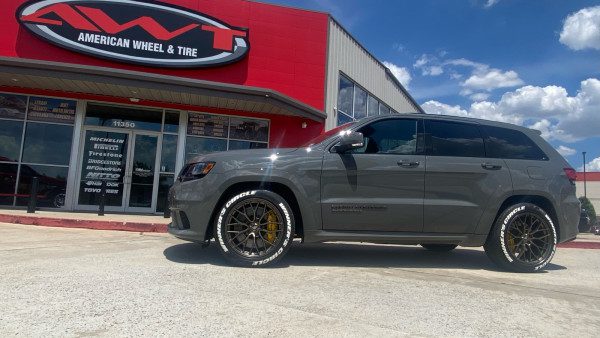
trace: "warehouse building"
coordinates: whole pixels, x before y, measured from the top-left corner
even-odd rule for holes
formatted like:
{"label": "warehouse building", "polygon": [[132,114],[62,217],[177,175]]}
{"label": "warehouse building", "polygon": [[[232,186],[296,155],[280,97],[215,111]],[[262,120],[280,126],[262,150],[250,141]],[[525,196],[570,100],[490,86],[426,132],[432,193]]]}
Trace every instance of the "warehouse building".
{"label": "warehouse building", "polygon": [[423,113],[421,109],[387,68],[365,49],[330,14],[243,0],[201,0],[146,2],[134,0],[50,0],[28,1],[8,0],[2,2],[0,40],[0,207],[22,207],[27,204],[33,177],[39,178],[38,205],[43,208],[59,208],[65,210],[94,210],[98,208],[101,182],[106,181],[107,212],[152,213],[164,211],[167,190],[186,160],[198,154],[237,149],[292,147],[301,145],[326,129],[369,115],[405,113]]}

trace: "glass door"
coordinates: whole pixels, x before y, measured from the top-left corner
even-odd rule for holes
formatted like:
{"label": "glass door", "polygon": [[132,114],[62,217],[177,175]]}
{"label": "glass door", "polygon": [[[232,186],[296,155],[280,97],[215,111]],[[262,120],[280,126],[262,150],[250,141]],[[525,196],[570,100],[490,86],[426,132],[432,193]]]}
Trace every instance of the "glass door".
{"label": "glass door", "polygon": [[102,183],[105,182],[106,195],[105,204],[106,211],[123,211],[126,184],[125,175],[128,165],[128,158],[131,136],[131,132],[122,132],[98,130],[85,130],[83,145],[83,157],[81,161],[81,173],[79,181],[78,204],[80,209],[89,210],[96,210],[100,202]]}
{"label": "glass door", "polygon": [[126,197],[126,211],[153,212],[153,199],[155,186],[157,153],[158,143],[158,136],[133,132],[133,135],[132,156],[125,175],[125,182],[127,194]]}

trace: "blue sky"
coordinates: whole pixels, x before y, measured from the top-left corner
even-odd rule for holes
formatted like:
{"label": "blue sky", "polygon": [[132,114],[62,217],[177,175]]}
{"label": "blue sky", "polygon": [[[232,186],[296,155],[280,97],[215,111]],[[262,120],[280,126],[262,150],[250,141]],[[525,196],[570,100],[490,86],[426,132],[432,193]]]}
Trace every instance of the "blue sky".
{"label": "blue sky", "polygon": [[564,155],[576,169],[582,166],[581,151],[586,151],[590,169],[600,171],[600,1],[578,0],[456,0],[450,1],[428,0],[342,0],[271,0],[267,2],[329,12],[367,48],[393,71],[427,112],[467,116],[511,122],[541,130],[544,137]]}

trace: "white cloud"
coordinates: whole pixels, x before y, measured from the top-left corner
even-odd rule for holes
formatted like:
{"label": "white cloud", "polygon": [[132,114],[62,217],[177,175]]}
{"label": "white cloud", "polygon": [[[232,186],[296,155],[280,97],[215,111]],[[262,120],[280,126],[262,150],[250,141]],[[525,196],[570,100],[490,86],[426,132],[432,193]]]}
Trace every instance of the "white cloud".
{"label": "white cloud", "polygon": [[477,71],[461,84],[463,86],[475,90],[483,90],[490,91],[494,89],[512,87],[518,86],[523,84],[523,82],[515,71],[502,71],[498,69],[488,69],[484,71]]}
{"label": "white cloud", "polygon": [[[506,93],[497,102],[481,101],[472,103],[467,110],[459,106],[451,106],[435,101],[428,101],[422,105],[424,110],[429,113],[465,116],[505,122],[522,125],[541,131],[543,137],[549,140],[557,140],[570,143],[589,137],[598,137],[600,133],[600,80],[592,78],[581,82],[581,87],[576,95],[570,97],[565,88],[554,86],[539,87],[533,86],[525,86]],[[466,95],[477,95],[472,93]]]}
{"label": "white cloud", "polygon": [[559,41],[573,50],[580,50],[590,48],[600,50],[600,6],[585,8],[568,16],[564,22]]}
{"label": "white cloud", "polygon": [[487,93],[473,93],[475,94],[471,94],[469,97],[471,100],[476,102],[480,101],[484,101],[488,99],[490,95]]}
{"label": "white cloud", "polygon": [[555,149],[563,156],[570,156],[576,154],[577,152],[576,150],[562,145]]}
{"label": "white cloud", "polygon": [[499,2],[501,0],[487,0],[487,1],[484,5],[485,8],[489,8],[493,6]]}
{"label": "white cloud", "polygon": [[437,76],[443,74],[444,72],[443,68],[440,66],[432,66],[430,67],[424,68],[422,72],[423,75]]}
{"label": "white cloud", "polygon": [[407,68],[398,66],[390,62],[384,61],[383,63],[392,73],[400,82],[404,87],[408,88],[412,79],[412,77],[410,73]]}
{"label": "white cloud", "polygon": [[[465,89],[460,94],[464,96],[469,96],[476,91],[491,91],[500,88],[506,88],[519,86],[524,83],[520,78],[517,72],[511,70],[505,71],[495,68],[490,67],[489,65],[462,58],[458,59],[445,60],[444,65],[454,67],[463,67],[472,68],[470,75],[466,80],[459,84]],[[451,77],[455,79],[460,79],[455,69],[451,73]]]}
{"label": "white cloud", "polygon": [[[586,164],[586,171],[589,172],[599,172],[600,170],[600,157],[598,157],[587,163]],[[581,166],[578,170],[579,172],[583,172],[583,166]]]}

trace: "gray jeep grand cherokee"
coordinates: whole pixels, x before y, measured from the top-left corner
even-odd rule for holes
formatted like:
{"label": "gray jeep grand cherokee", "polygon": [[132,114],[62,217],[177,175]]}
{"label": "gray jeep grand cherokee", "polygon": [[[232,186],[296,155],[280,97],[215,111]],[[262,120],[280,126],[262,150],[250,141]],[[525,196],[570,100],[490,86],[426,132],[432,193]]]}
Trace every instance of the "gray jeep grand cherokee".
{"label": "gray jeep grand cherokee", "polygon": [[553,257],[558,243],[572,240],[576,237],[581,205],[575,195],[575,172],[561,156],[533,130],[503,123],[444,116],[416,115],[389,115],[363,119],[329,131],[301,148],[234,151],[209,154],[195,158],[185,166],[169,194],[172,221],[168,231],[177,238],[197,242],[208,242],[214,238],[221,252],[234,264],[245,266],[261,266],[273,263],[287,252],[296,237],[304,242],[353,241],[420,245],[431,251],[448,251],[460,246],[483,246],[489,258],[504,269],[521,272],[533,272],[544,268]]}

